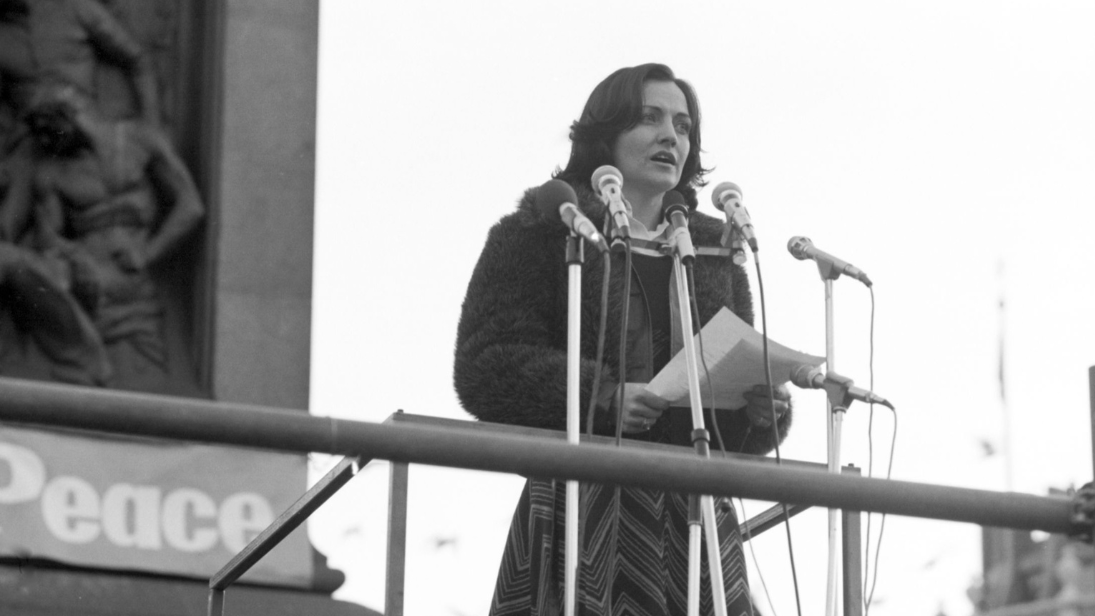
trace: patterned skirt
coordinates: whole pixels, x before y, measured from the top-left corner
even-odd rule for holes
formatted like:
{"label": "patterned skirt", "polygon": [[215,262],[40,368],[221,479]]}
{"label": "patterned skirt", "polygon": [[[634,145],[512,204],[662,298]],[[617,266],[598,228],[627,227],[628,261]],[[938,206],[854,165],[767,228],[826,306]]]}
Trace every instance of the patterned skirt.
{"label": "patterned skirt", "polygon": [[[618,503],[614,487],[582,483],[580,494],[580,540],[582,547],[578,573],[577,612],[580,616],[675,616],[687,613],[688,545],[688,498],[682,494],[633,488],[620,488]],[[553,616],[563,614],[565,573],[564,568],[566,481],[528,479],[510,528],[490,611],[491,616]],[[721,556],[728,616],[753,615],[736,515],[731,511],[717,512]],[[705,541],[702,550],[700,614],[713,614]],[[610,576],[612,601],[608,601]]]}

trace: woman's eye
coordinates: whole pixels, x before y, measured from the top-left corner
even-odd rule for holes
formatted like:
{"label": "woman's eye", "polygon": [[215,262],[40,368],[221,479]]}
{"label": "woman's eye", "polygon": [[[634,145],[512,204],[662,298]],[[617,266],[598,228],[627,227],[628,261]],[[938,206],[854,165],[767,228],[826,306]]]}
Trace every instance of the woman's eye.
{"label": "woman's eye", "polygon": [[652,112],[646,112],[642,114],[641,118],[643,122],[651,123],[656,121],[656,115]]}
{"label": "woman's eye", "polygon": [[677,131],[679,134],[686,135],[690,133],[691,128],[691,124],[686,122],[681,122],[677,124]]}

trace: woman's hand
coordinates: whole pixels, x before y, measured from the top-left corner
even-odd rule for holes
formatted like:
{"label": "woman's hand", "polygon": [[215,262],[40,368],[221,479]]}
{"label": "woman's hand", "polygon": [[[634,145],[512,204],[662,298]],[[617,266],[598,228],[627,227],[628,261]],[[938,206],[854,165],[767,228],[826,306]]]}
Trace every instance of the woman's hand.
{"label": "woman's hand", "polygon": [[[644,383],[625,383],[624,388],[622,422],[622,430],[626,433],[639,433],[648,431],[670,405],[668,401],[646,390]],[[618,400],[619,390],[617,389],[616,395]]]}
{"label": "woman's hand", "polygon": [[[767,385],[757,385],[744,394],[747,404],[745,411],[752,425],[759,428],[770,428],[772,423],[772,406]],[[775,402],[774,406],[777,419],[782,417],[789,409],[790,394],[785,384],[774,389]]]}

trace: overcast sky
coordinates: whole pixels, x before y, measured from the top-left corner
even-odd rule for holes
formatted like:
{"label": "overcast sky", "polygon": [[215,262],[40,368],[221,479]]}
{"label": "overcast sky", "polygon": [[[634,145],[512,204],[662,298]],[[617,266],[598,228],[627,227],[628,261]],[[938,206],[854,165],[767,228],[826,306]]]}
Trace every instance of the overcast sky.
{"label": "overcast sky", "polygon": [[[469,420],[451,389],[452,343],[466,284],[491,224],[512,209],[525,188],[544,182],[569,153],[568,130],[595,84],[620,66],[665,62],[696,89],[703,114],[704,161],[713,184],[730,179],[740,185],[758,233],[770,336],[788,346],[824,356],[824,287],[814,265],[791,258],[784,246],[796,234],[864,269],[875,283],[874,389],[896,403],[900,420],[893,476],[902,480],[1005,490],[1004,457],[1005,417],[1010,416],[1013,490],[1037,494],[1082,483],[1092,476],[1087,370],[1095,361],[1095,259],[1091,254],[1095,152],[1095,5],[1088,2],[770,2],[678,1],[550,2],[321,0],[314,302],[311,411],[318,414],[380,422],[395,410]],[[485,614],[522,478],[415,466],[412,470],[406,614]],[[966,589],[980,570],[980,528],[972,525],[889,518],[873,614],[970,614]],[[350,579],[337,596],[382,609],[387,465],[364,471],[311,521],[313,541]],[[869,386],[870,295],[864,286],[845,278],[835,282],[836,370]],[[825,514],[805,513],[791,524],[804,614],[823,614],[825,572]],[[826,455],[823,395],[795,390],[796,418],[783,455],[823,463]],[[754,542],[778,615],[794,614],[786,541],[780,531]],[[868,467],[867,406],[853,406],[845,422],[843,462]],[[893,421],[888,412],[875,412],[875,472],[884,467]],[[1000,331],[1006,341],[1006,416],[998,378]],[[700,193],[701,210],[714,214],[708,189]],[[761,593],[755,565],[750,567],[754,592]],[[748,266],[758,296],[753,259]]]}

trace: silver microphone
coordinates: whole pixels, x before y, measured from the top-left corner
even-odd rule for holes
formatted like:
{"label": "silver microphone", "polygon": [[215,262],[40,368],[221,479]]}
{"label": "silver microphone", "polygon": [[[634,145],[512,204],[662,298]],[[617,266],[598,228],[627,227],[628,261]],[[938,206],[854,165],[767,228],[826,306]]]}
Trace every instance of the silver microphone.
{"label": "silver microphone", "polygon": [[695,261],[695,251],[692,243],[688,226],[689,208],[682,194],[675,190],[669,190],[663,197],[664,218],[670,223],[672,230],[670,237],[670,243],[685,264]]}
{"label": "silver microphone", "polygon": [[795,236],[788,241],[788,250],[796,258],[800,260],[815,260],[821,269],[830,268],[836,271],[837,276],[833,276],[834,280],[841,273],[862,281],[866,286],[871,287],[872,283],[865,273],[858,268],[834,256],[817,249],[809,238],[801,236]]}
{"label": "silver microphone", "polygon": [[604,165],[595,170],[591,178],[591,185],[609,209],[619,237],[630,238],[628,215],[627,209],[623,201],[622,192],[622,175],[618,169],[610,165]]}
{"label": "silver microphone", "polygon": [[742,205],[742,193],[740,187],[731,182],[723,182],[716,186],[712,194],[712,203],[718,210],[723,211],[727,218],[728,225],[739,232],[748,243],[753,252],[757,252],[758,248],[755,232],[748,210]]}
{"label": "silver microphone", "polygon": [[536,195],[535,204],[538,209],[545,218],[555,221],[560,221],[575,234],[585,239],[603,253],[608,251],[608,246],[603,238],[594,225],[577,207],[578,199],[573,189],[568,183],[553,178],[541,186]]}
{"label": "silver microphone", "polygon": [[791,382],[800,388],[819,389],[825,389],[827,384],[835,385],[841,388],[847,397],[866,403],[879,404],[894,409],[893,405],[885,399],[867,390],[853,386],[853,380],[833,372],[825,372],[818,368],[814,368],[806,363],[795,368],[791,374]]}

